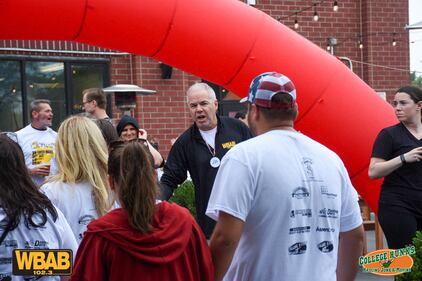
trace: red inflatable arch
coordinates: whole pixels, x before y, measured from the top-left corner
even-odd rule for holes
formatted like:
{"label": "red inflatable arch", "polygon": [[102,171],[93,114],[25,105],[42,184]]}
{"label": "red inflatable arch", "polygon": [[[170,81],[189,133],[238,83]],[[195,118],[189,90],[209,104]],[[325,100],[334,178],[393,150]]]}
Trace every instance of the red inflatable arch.
{"label": "red inflatable arch", "polygon": [[297,123],[298,129],[337,152],[344,161],[356,188],[372,209],[376,210],[380,183],[372,181],[366,176],[373,141],[380,129],[397,122],[392,109],[375,94],[373,90],[335,58],[264,13],[237,0],[196,1],[192,0],[126,0],[122,2],[111,0],[0,0],[0,39],[11,39],[71,40],[133,53],[153,58],[223,86],[241,96],[245,96],[251,79],[261,72],[277,71],[291,77],[297,88],[300,117]]}

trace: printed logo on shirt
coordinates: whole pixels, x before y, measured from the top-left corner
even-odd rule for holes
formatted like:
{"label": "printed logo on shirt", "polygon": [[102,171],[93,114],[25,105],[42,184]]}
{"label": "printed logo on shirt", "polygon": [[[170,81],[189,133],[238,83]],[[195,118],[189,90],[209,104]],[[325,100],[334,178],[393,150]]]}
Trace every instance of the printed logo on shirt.
{"label": "printed logo on shirt", "polygon": [[34,241],[25,241],[25,249],[47,249],[48,247],[48,242],[46,241],[36,240]]}
{"label": "printed logo on shirt", "polygon": [[326,227],[317,227],[316,230],[316,232],[335,232],[335,229],[334,228]]}
{"label": "printed logo on shirt", "polygon": [[91,215],[84,215],[79,218],[78,223],[84,225],[88,225],[91,221],[95,219],[95,217]]}
{"label": "printed logo on shirt", "polygon": [[5,247],[17,248],[18,247],[17,240],[4,240],[2,244],[1,245]]}
{"label": "printed logo on shirt", "polygon": [[312,217],[312,210],[310,209],[300,209],[296,210],[291,210],[290,215],[291,218],[296,218],[294,217],[299,216]]}
{"label": "printed logo on shirt", "polygon": [[236,144],[236,142],[234,141],[228,141],[230,142],[223,143],[222,146],[224,149],[229,149],[235,146]]}
{"label": "printed logo on shirt", "polygon": [[17,249],[13,250],[12,261],[13,275],[24,276],[31,276],[68,275],[72,274],[72,267],[73,255],[71,250],[53,250],[49,249],[39,250],[34,250]]}
{"label": "printed logo on shirt", "polygon": [[12,280],[11,275],[11,273],[0,273],[0,281],[10,281]]}
{"label": "printed logo on shirt", "polygon": [[325,196],[330,199],[333,199],[337,198],[337,194],[335,193],[330,193],[327,186],[321,186],[321,195]]}
{"label": "printed logo on shirt", "polygon": [[305,157],[303,158],[302,159],[302,164],[303,164],[306,177],[309,180],[313,180],[315,179],[314,174],[313,167],[312,169],[313,160],[310,158]]}
{"label": "printed logo on shirt", "polygon": [[54,143],[51,143],[47,144],[34,141],[31,146],[32,146],[32,163],[33,165],[37,165],[47,163],[49,163],[52,158],[53,158],[54,154]]}
{"label": "printed logo on shirt", "polygon": [[319,211],[319,217],[328,218],[338,218],[338,210],[332,209],[331,209],[324,208]]}
{"label": "printed logo on shirt", "polygon": [[12,258],[0,258],[0,265],[3,264],[11,264],[12,262]]}
{"label": "printed logo on shirt", "polygon": [[333,246],[332,242],[328,241],[324,241],[320,243],[317,246],[320,251],[324,253],[328,253],[332,251],[333,251],[334,246]]}
{"label": "printed logo on shirt", "polygon": [[290,228],[289,230],[289,234],[297,234],[310,232],[310,228],[312,227],[309,226],[306,226],[302,227],[298,227]]}
{"label": "printed logo on shirt", "polygon": [[302,199],[310,196],[310,194],[307,188],[303,187],[298,187],[292,191],[292,197],[298,199]]}
{"label": "printed logo on shirt", "polygon": [[291,255],[298,255],[302,254],[306,252],[307,248],[306,242],[299,242],[290,246],[288,250],[290,256]]}

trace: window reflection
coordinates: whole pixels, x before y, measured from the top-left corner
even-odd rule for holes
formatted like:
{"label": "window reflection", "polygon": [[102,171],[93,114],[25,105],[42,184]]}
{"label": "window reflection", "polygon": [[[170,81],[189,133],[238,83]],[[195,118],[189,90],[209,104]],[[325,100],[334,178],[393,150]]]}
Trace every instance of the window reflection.
{"label": "window reflection", "polygon": [[21,77],[20,70],[20,63],[17,61],[0,61],[0,131],[15,131],[23,127],[22,104]]}
{"label": "window reflection", "polygon": [[51,105],[54,116],[52,129],[57,130],[60,123],[66,116],[66,103],[64,81],[64,62],[48,62],[30,61],[25,64],[27,98],[28,106],[34,99],[47,99],[51,101]]}

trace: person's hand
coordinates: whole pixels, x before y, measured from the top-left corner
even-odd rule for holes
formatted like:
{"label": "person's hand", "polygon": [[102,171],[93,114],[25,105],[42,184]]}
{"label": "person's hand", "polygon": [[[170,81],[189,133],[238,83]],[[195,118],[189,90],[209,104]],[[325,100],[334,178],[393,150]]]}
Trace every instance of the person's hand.
{"label": "person's hand", "polygon": [[422,147],[418,147],[404,154],[403,155],[405,159],[406,163],[411,163],[418,162],[422,160]]}
{"label": "person's hand", "polygon": [[146,130],[143,129],[139,129],[138,136],[138,138],[147,140],[148,135]]}
{"label": "person's hand", "polygon": [[49,175],[50,171],[50,164],[41,164],[36,166],[35,166],[31,168],[28,168],[30,175],[47,176]]}

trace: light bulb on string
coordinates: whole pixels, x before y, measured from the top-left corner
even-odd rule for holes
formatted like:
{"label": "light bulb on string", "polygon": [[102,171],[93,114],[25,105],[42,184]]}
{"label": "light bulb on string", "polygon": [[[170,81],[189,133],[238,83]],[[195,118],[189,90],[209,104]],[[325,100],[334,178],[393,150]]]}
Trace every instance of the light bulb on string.
{"label": "light bulb on string", "polygon": [[395,38],[395,33],[393,33],[393,35],[392,46],[396,46],[397,44],[397,42]]}
{"label": "light bulb on string", "polygon": [[317,12],[316,5],[315,3],[314,6],[314,10],[313,19],[315,22],[319,20],[319,16]]}
{"label": "light bulb on string", "polygon": [[338,2],[336,1],[334,1],[333,7],[333,11],[336,12],[337,12],[339,7],[338,6]]}
{"label": "light bulb on string", "polygon": [[363,49],[364,46],[362,40],[359,40],[358,43],[359,48],[362,49]]}
{"label": "light bulb on string", "polygon": [[294,24],[294,28],[297,29],[299,28],[299,24],[297,19],[295,19]]}

